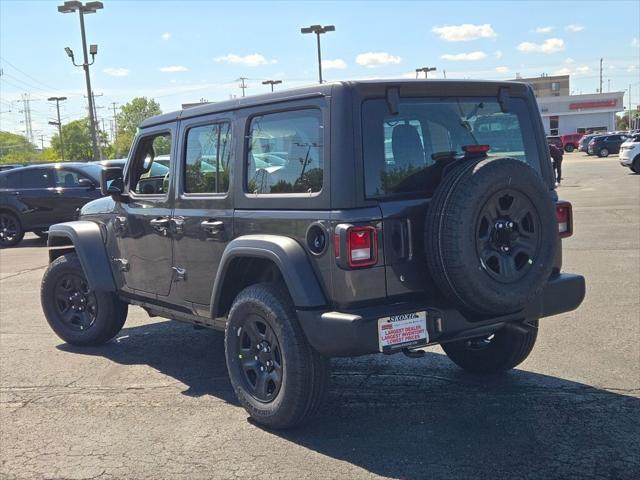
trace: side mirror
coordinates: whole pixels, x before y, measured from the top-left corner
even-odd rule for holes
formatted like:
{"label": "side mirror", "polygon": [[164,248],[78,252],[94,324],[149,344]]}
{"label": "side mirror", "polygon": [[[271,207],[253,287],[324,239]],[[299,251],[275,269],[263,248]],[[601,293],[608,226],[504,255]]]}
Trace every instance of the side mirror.
{"label": "side mirror", "polygon": [[88,190],[95,190],[96,186],[90,179],[84,178],[79,178],[78,181],[78,185],[87,189]]}
{"label": "side mirror", "polygon": [[123,167],[108,167],[102,169],[101,176],[101,193],[106,196],[121,197],[124,195],[124,190]]}

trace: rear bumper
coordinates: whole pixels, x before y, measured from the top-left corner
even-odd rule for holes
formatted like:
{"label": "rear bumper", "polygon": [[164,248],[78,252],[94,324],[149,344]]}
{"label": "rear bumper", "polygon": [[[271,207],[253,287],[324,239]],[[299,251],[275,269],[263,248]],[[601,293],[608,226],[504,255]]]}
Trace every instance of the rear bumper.
{"label": "rear bumper", "polygon": [[517,323],[554,315],[576,309],[585,297],[585,278],[574,274],[561,274],[550,281],[540,296],[521,312],[493,318],[473,318],[453,308],[417,302],[408,302],[371,307],[342,312],[333,312],[318,310],[298,310],[298,318],[309,342],[321,354],[332,357],[345,356],[355,356],[379,352],[377,319],[383,317],[421,311],[427,311],[427,327],[430,345],[488,334],[497,330],[509,323]]}

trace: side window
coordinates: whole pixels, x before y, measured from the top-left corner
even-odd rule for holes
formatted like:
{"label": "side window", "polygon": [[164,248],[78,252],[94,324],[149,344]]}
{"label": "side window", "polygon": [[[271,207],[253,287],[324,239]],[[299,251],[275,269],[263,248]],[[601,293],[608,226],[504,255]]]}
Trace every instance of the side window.
{"label": "side window", "polygon": [[311,193],[319,192],[322,188],[323,178],[323,129],[321,111],[316,108],[263,115],[252,118],[248,141],[246,186],[249,192],[264,194]]}
{"label": "side window", "polygon": [[53,187],[53,172],[49,169],[30,169],[20,172],[17,188],[31,189],[48,188]]}
{"label": "side window", "polygon": [[142,138],[138,144],[129,174],[129,186],[136,194],[149,195],[166,193],[169,185],[169,169],[160,163],[154,163],[155,159],[161,156],[165,159],[170,157],[172,142],[171,136],[169,132],[165,132],[154,135],[150,135]]}
{"label": "side window", "polygon": [[55,181],[56,187],[67,188],[78,187],[82,187],[82,181],[87,181],[86,177],[85,177],[77,172],[71,170],[61,169],[55,169]]}
{"label": "side window", "polygon": [[225,193],[229,190],[231,148],[230,123],[224,122],[189,129],[187,134],[184,170],[184,193]]}

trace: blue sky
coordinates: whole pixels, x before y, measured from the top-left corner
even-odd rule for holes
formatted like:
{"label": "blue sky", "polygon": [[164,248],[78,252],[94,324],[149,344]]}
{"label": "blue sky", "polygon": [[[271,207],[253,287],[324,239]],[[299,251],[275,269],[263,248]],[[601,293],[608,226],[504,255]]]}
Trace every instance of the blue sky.
{"label": "blue sky", "polygon": [[[325,80],[364,78],[415,77],[415,67],[434,66],[438,69],[429,76],[441,78],[445,70],[448,78],[512,79],[518,73],[524,76],[570,72],[573,93],[594,93],[598,87],[599,58],[604,57],[604,92],[627,90],[631,84],[633,106],[640,97],[640,2],[532,2],[528,1],[474,2],[321,2],[105,1],[105,9],[86,17],[87,40],[100,46],[92,72],[92,84],[97,97],[98,117],[104,117],[107,130],[112,113],[111,102],[123,103],[135,96],[156,97],[165,112],[176,109],[184,102],[222,100],[241,93],[236,78],[249,77],[247,95],[268,91],[260,82],[266,79],[281,79],[285,88],[317,82],[316,36],[299,34],[300,27],[312,24],[334,24],[337,30],[321,37]],[[73,67],[62,49],[68,46],[81,56],[78,14],[58,14],[56,6],[63,2],[0,0],[0,63],[3,73],[0,80],[0,129],[16,132],[24,129],[19,96],[27,91],[31,97],[33,129],[45,136],[45,145],[53,130],[47,123],[55,111],[46,98],[53,95],[70,97],[63,105],[63,123],[83,116],[86,109],[84,78],[81,69]]]}

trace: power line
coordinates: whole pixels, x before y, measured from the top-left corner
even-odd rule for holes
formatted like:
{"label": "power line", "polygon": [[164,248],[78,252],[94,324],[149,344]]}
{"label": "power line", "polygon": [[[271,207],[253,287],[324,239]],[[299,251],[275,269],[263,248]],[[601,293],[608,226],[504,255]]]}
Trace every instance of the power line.
{"label": "power line", "polygon": [[4,57],[0,56],[0,60],[1,60],[5,63],[10,66],[17,71],[21,73],[25,76],[45,87],[49,89],[68,94],[68,92],[63,92],[63,91],[46,84],[37,79],[19,68],[15,65],[4,58]]}

